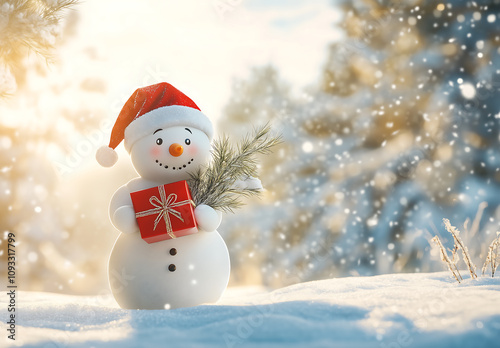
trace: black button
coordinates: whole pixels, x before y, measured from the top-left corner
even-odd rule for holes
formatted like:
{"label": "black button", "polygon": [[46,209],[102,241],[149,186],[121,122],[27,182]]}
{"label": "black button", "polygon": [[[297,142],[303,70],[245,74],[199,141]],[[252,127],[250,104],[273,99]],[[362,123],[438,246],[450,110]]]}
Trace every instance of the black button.
{"label": "black button", "polygon": [[175,264],[170,264],[168,267],[169,271],[173,272],[177,269],[176,268]]}
{"label": "black button", "polygon": [[169,252],[171,256],[172,255],[173,256],[177,254],[177,250],[175,248],[171,248]]}

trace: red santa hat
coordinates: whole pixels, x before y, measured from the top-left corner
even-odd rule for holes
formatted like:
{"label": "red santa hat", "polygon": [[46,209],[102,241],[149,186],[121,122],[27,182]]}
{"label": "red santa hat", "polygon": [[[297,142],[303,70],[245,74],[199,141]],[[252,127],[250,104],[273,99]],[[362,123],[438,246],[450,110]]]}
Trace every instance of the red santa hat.
{"label": "red santa hat", "polygon": [[213,127],[209,118],[202,113],[197,105],[188,97],[170,84],[163,82],[157,84],[137,89],[127,101],[118,116],[112,130],[109,145],[100,147],[96,154],[96,159],[101,166],[110,167],[114,165],[118,158],[115,148],[124,140],[125,149],[129,152],[136,141],[160,128],[165,128],[175,126],[190,126],[203,131],[211,140],[213,136]]}

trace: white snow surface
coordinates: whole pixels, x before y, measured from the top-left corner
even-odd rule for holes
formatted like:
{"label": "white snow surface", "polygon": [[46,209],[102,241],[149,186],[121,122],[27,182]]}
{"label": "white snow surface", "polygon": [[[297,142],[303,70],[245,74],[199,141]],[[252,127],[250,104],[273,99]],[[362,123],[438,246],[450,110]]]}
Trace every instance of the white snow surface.
{"label": "white snow surface", "polygon": [[[124,310],[119,308],[110,295],[86,297],[37,292],[19,292],[17,298],[17,324],[16,341],[5,340],[9,346],[38,347],[258,347],[436,347],[500,347],[500,278],[481,277],[476,281],[466,277],[460,285],[445,272],[421,274],[395,274],[366,277],[339,278],[303,283],[272,291],[260,288],[229,288],[218,304],[171,310]],[[2,296],[2,309],[7,307],[6,297]],[[2,331],[5,338],[5,321],[2,320]]]}

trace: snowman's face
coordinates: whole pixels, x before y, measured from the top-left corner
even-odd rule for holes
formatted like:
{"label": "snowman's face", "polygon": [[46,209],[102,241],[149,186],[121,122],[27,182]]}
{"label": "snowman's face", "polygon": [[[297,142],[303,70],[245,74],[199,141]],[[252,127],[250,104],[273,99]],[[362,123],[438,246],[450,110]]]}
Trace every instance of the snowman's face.
{"label": "snowman's face", "polygon": [[139,175],[148,180],[168,183],[188,179],[190,174],[201,166],[207,163],[210,157],[210,141],[205,133],[192,127],[177,126],[163,129],[158,129],[137,141],[132,147],[130,153],[132,162]]}

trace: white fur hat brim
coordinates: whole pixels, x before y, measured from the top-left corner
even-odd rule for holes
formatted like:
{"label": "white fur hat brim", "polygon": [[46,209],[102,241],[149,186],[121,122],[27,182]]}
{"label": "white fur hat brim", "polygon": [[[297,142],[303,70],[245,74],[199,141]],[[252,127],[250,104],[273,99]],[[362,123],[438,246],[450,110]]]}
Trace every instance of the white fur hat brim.
{"label": "white fur hat brim", "polygon": [[158,129],[168,128],[175,126],[187,126],[195,128],[204,132],[210,140],[213,138],[213,126],[209,118],[200,111],[196,109],[189,107],[177,105],[171,105],[158,108],[142,115],[130,123],[125,130],[124,135],[124,144],[125,148],[129,153],[135,142],[147,135],[152,133]]}

